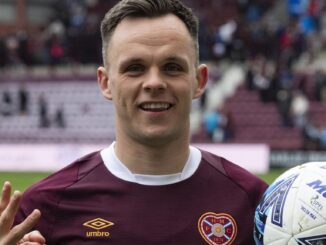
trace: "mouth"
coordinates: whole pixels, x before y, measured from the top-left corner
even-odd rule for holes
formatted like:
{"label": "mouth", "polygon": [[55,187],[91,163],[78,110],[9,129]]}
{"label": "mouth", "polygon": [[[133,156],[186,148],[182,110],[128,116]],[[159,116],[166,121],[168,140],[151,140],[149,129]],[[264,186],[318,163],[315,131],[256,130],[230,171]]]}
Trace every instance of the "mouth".
{"label": "mouth", "polygon": [[173,105],[171,103],[163,102],[144,102],[139,105],[139,107],[141,110],[153,112],[159,112],[169,110]]}

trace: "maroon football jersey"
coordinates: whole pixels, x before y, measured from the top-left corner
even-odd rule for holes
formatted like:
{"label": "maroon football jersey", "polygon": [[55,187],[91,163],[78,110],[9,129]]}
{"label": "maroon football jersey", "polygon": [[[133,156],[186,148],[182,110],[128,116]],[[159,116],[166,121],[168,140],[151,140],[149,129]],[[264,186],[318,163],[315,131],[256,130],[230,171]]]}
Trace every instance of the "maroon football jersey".
{"label": "maroon football jersey", "polygon": [[42,214],[41,220],[35,228],[45,236],[48,245],[112,244],[119,245],[129,244],[138,245],[149,245],[158,244],[162,245],[235,244],[247,245],[254,244],[253,237],[253,229],[254,211],[262,194],[267,187],[265,183],[240,167],[222,158],[202,150],[202,160],[196,172],[189,178],[178,183],[160,186],[153,186],[143,185],[122,180],[110,173],[104,164],[99,152],[91,153],[29,188],[24,194],[21,206],[14,223],[20,223],[33,209],[37,208],[41,210]]}

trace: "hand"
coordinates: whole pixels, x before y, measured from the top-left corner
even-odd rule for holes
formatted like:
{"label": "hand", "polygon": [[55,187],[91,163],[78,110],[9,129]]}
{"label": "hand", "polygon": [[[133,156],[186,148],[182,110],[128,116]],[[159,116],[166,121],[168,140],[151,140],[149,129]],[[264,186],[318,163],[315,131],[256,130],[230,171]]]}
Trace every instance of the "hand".
{"label": "hand", "polygon": [[45,243],[45,239],[39,232],[35,231],[28,233],[37,223],[41,215],[40,211],[35,209],[22,223],[11,228],[13,224],[15,216],[19,207],[22,195],[18,190],[14,192],[10,199],[11,191],[11,186],[10,182],[5,182],[3,187],[1,200],[0,201],[0,245],[14,245],[18,244],[31,245],[41,245]]}

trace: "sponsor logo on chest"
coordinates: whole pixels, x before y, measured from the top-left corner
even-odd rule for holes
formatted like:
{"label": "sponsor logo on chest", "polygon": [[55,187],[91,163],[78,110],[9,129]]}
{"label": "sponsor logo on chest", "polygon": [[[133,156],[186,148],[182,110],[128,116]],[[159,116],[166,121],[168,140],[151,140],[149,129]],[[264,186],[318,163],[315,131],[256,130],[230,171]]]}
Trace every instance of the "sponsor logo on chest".
{"label": "sponsor logo on chest", "polygon": [[91,231],[87,231],[86,233],[86,237],[109,237],[110,235],[111,234],[107,231],[101,231],[104,229],[110,226],[114,225],[115,224],[111,222],[101,218],[98,218],[91,220],[84,223],[83,226],[93,229]]}

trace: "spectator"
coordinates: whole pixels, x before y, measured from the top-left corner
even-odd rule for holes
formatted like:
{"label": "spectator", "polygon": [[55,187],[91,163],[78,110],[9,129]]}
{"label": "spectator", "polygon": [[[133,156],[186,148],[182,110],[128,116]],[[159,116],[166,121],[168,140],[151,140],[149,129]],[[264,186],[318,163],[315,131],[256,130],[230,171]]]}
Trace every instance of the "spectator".
{"label": "spectator", "polygon": [[22,65],[26,65],[28,66],[32,64],[32,59],[29,50],[29,39],[28,35],[26,31],[20,31],[15,35],[17,36],[18,44],[18,48],[17,50],[19,59],[21,60]]}
{"label": "spectator", "polygon": [[307,75],[303,74],[304,75],[300,75],[298,79],[297,86],[296,86],[299,91],[304,94],[304,96],[308,97],[309,99],[309,88],[308,86],[311,81],[309,81],[309,79]]}
{"label": "spectator", "polygon": [[302,130],[303,144],[305,150],[318,150],[320,147],[320,132],[318,128],[310,121],[308,121]]}
{"label": "spectator", "polygon": [[20,60],[18,49],[19,51],[19,41],[15,34],[12,34],[8,36],[6,40],[6,46],[8,57],[8,63],[13,66],[16,65],[20,65],[21,63],[21,58]]}
{"label": "spectator", "polygon": [[218,57],[222,57],[229,54],[233,39],[234,34],[237,29],[237,23],[232,19],[230,20],[229,20],[224,24],[219,27],[216,34],[215,35],[215,43],[213,48],[214,54]]}
{"label": "spectator", "polygon": [[314,77],[314,98],[318,101],[326,101],[326,77],[322,70],[319,69],[315,72]]}
{"label": "spectator", "polygon": [[42,93],[38,99],[39,113],[39,124],[40,128],[47,128],[51,125],[50,124],[48,113],[48,105],[45,97]]}
{"label": "spectator", "polygon": [[65,128],[66,126],[66,122],[65,118],[63,105],[60,105],[57,109],[55,113],[54,121],[56,126],[59,128]]}
{"label": "spectator", "polygon": [[226,107],[223,107],[221,111],[221,113],[225,119],[223,127],[224,131],[224,141],[227,141],[233,138],[234,136],[234,125],[232,112]]}
{"label": "spectator", "polygon": [[13,101],[12,96],[9,90],[4,90],[2,96],[1,110],[1,114],[4,116],[9,116],[13,115],[14,111],[13,105]]}
{"label": "spectator", "polygon": [[222,115],[218,109],[216,109],[216,110],[205,113],[203,120],[204,127],[207,134],[211,142],[220,142],[224,141],[225,134],[224,131],[224,127],[226,123],[226,119],[223,114]]}
{"label": "spectator", "polygon": [[56,66],[64,63],[64,59],[65,55],[64,47],[62,43],[57,35],[52,35],[50,40],[49,41],[50,62],[50,64]]}
{"label": "spectator", "polygon": [[253,78],[253,82],[255,87],[259,92],[260,96],[260,100],[263,102],[268,102],[269,100],[269,91],[271,84],[271,83],[270,79],[269,79],[261,73],[256,73]]}
{"label": "spectator", "polygon": [[292,101],[292,97],[291,92],[292,91],[283,89],[283,90],[278,91],[277,96],[277,105],[282,121],[282,125],[285,127],[291,127],[292,125],[292,123],[290,115],[290,110]]}
{"label": "spectator", "polygon": [[307,98],[302,91],[298,90],[299,91],[294,91],[293,96],[291,103],[290,113],[291,113],[293,123],[295,127],[302,128],[307,124],[307,119],[309,108],[309,102]]}
{"label": "spectator", "polygon": [[293,74],[291,69],[284,68],[283,67],[277,76],[278,81],[278,85],[279,89],[283,90],[289,90],[289,91],[293,89]]}
{"label": "spectator", "polygon": [[1,56],[0,63],[0,69],[4,67],[5,67],[5,66],[7,62],[7,51],[5,42],[1,36],[0,37],[0,58]]}
{"label": "spectator", "polygon": [[321,130],[320,135],[320,144],[322,149],[326,149],[326,129],[324,126]]}
{"label": "spectator", "polygon": [[21,115],[25,115],[28,114],[29,108],[29,95],[24,84],[21,84],[21,85],[18,91],[18,110]]}
{"label": "spectator", "polygon": [[246,84],[246,88],[249,90],[253,90],[254,88],[254,81],[253,83],[254,77],[254,71],[253,67],[254,65],[252,60],[251,59],[246,62],[248,63],[247,66],[248,66],[246,72],[245,78]]}

